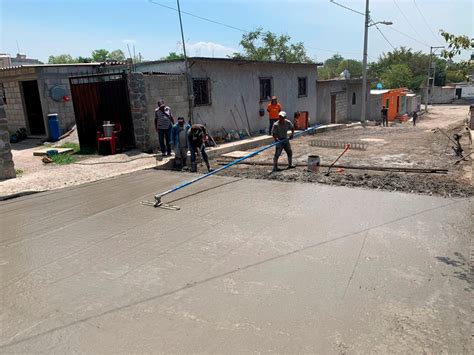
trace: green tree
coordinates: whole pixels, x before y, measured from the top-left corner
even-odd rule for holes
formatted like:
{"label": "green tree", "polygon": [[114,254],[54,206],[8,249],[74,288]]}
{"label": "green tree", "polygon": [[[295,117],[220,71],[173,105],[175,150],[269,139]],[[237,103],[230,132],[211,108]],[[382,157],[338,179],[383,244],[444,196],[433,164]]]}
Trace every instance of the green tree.
{"label": "green tree", "polygon": [[69,54],[60,54],[62,55],[54,56],[53,55],[49,56],[48,61],[49,64],[64,64],[77,63],[78,61]]}
{"label": "green tree", "polygon": [[340,64],[344,61],[344,59],[341,55],[337,54],[336,54],[332,56],[333,57],[327,59],[324,63],[323,67],[321,67],[318,71],[318,79],[323,80],[325,80],[335,78],[339,76],[340,72],[338,72],[338,68]]}
{"label": "green tree", "polygon": [[125,55],[123,51],[119,49],[118,49],[111,52],[107,55],[107,60],[120,61],[124,61],[125,59]]}
{"label": "green tree", "polygon": [[[412,80],[404,86],[414,89],[418,89],[423,81],[426,79],[429,61],[429,55],[418,51],[414,52],[412,49],[404,47],[400,47],[391,52],[384,53],[379,57],[377,61],[369,65],[369,76],[371,77],[378,78],[387,77],[387,73],[391,70],[393,65],[402,64],[407,65],[412,74]],[[445,81],[447,64],[444,59],[433,57],[436,66],[435,77],[435,85],[444,85]]]}
{"label": "green tree", "polygon": [[263,61],[297,62],[302,63],[308,63],[313,61],[306,55],[306,50],[302,42],[290,43],[291,37],[288,35],[278,35],[269,31],[264,32],[262,28],[259,28],[254,31],[246,33],[242,36],[242,40],[239,42],[244,52],[238,53],[234,53],[233,58],[238,59],[245,59]]}
{"label": "green tree", "polygon": [[91,63],[92,61],[92,59],[88,57],[84,57],[80,56],[76,58],[77,63]]}
{"label": "green tree", "polygon": [[93,51],[92,52],[91,57],[94,62],[106,62],[109,56],[109,52],[107,50],[103,49],[98,49]]}
{"label": "green tree", "polygon": [[381,79],[382,83],[385,88],[389,88],[410,87],[412,84],[412,72],[410,68],[407,64],[393,64],[382,74]]}
{"label": "green tree", "polygon": [[440,31],[442,37],[444,38],[449,48],[443,51],[443,56],[448,59],[452,59],[457,55],[461,54],[463,50],[470,50],[474,49],[474,38],[470,38],[466,35],[455,35],[447,32],[443,30]]}
{"label": "green tree", "polygon": [[179,54],[175,52],[171,52],[166,56],[161,58],[161,60],[177,60],[184,59],[184,54],[181,53]]}
{"label": "green tree", "polygon": [[346,59],[339,63],[339,64],[336,70],[337,71],[338,75],[347,69],[351,75],[351,78],[358,77],[362,76],[362,62],[357,60],[351,59]]}
{"label": "green tree", "polygon": [[[442,37],[444,38],[448,46],[448,48],[442,52],[444,57],[451,60],[456,56],[460,54],[465,50],[474,50],[474,38],[470,38],[466,35],[455,35],[447,32],[443,30],[440,31]],[[452,82],[457,82],[464,81],[468,79],[468,75],[472,75],[474,72],[474,59],[472,54],[471,56],[471,60],[464,60],[457,63],[452,63],[449,67],[450,73],[448,81]]]}

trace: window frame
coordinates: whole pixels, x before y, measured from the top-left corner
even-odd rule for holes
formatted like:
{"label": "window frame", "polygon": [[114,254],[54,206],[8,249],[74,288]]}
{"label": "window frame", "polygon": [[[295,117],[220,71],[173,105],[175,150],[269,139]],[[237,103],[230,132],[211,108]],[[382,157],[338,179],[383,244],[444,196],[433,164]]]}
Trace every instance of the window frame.
{"label": "window frame", "polygon": [[[195,77],[197,78],[192,78],[192,85],[194,101],[194,106],[209,106],[212,104],[211,87],[210,82],[210,78],[206,77]],[[198,81],[202,82],[204,81],[206,82],[207,90],[208,102],[206,103],[197,103],[196,101],[196,97],[195,82],[197,82]]]}
{"label": "window frame", "polygon": [[[271,101],[271,97],[273,96],[273,77],[259,77],[259,93],[260,101]],[[266,97],[262,97],[262,81],[265,80],[269,80],[270,84],[270,94]]]}
{"label": "window frame", "polygon": [[[303,77],[298,77],[298,97],[307,97],[308,95],[308,83],[307,76]],[[301,94],[300,91],[300,80],[304,80],[304,94]]]}

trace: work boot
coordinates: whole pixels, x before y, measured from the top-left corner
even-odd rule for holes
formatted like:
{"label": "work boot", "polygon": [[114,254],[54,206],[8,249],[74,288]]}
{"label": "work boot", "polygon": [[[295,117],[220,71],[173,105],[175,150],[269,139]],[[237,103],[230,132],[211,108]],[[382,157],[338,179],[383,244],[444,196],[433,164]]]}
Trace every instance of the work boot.
{"label": "work boot", "polygon": [[212,172],[213,170],[210,166],[210,165],[208,162],[206,165],[208,172]]}
{"label": "work boot", "polygon": [[278,172],[282,170],[280,169],[279,169],[277,165],[274,165],[272,171],[273,172]]}
{"label": "work boot", "polygon": [[193,172],[193,173],[197,172],[197,164],[194,162],[192,162],[191,165],[191,172]]}
{"label": "work boot", "polygon": [[296,168],[296,166],[292,164],[289,164],[287,167],[287,169],[292,169]]}

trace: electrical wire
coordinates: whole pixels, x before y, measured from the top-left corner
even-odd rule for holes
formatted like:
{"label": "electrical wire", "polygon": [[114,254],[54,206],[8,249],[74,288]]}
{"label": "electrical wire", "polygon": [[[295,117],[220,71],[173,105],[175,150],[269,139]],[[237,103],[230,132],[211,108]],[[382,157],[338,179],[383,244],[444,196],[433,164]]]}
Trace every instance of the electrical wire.
{"label": "electrical wire", "polygon": [[423,42],[414,37],[403,32],[397,29],[392,26],[388,26],[386,27],[410,39],[420,44],[429,48],[430,46],[430,45]]}
{"label": "electrical wire", "polygon": [[[241,32],[245,33],[249,33],[250,31],[240,28],[221,22],[201,16],[188,12],[181,10],[181,13],[185,14],[192,17],[218,25],[222,26]],[[306,48],[336,54],[340,53],[349,54],[356,54],[360,55],[361,53],[357,52],[341,51],[337,51],[315,47],[305,45]],[[147,0],[153,4],[173,11],[178,12],[178,9],[171,6],[166,5],[153,0]],[[335,3],[334,4],[344,7],[345,6]],[[358,11],[353,11],[356,12]]]}
{"label": "electrical wire", "polygon": [[395,51],[396,50],[392,43],[389,40],[385,35],[380,29],[377,24],[374,23],[374,24],[376,28],[385,40],[392,48]]}
{"label": "electrical wire", "polygon": [[406,21],[416,34],[417,34],[418,38],[421,38],[424,37],[420,35],[420,34],[409,20],[408,18],[402,10],[398,4],[396,0],[392,0],[395,5]]}
{"label": "electrical wire", "polygon": [[[185,14],[189,16],[197,18],[208,22],[226,27],[232,29],[245,33],[248,33],[249,31],[230,25],[214,20],[197,15],[181,10],[181,13]],[[178,12],[178,9],[175,8],[152,0],[148,0],[149,2],[161,7],[165,8]]]}
{"label": "electrical wire", "polygon": [[352,12],[365,16],[365,13],[358,11],[341,4],[334,1],[335,0],[330,0],[330,2],[337,6],[341,7]]}
{"label": "electrical wire", "polygon": [[413,0],[413,2],[417,10],[421,16],[425,24],[430,31],[436,39],[438,43],[442,44],[439,38],[440,37],[436,35],[430,26],[428,22],[418,6],[418,5],[416,2],[416,0]]}

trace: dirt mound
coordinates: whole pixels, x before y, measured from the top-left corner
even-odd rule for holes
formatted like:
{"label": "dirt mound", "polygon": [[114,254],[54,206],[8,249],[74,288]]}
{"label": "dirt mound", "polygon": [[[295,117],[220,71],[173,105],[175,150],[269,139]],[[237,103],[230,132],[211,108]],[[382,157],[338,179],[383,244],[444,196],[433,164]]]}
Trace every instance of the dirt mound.
{"label": "dirt mound", "polygon": [[239,167],[222,172],[222,174],[228,176],[258,179],[265,179],[286,182],[321,183],[333,185],[353,187],[358,187],[387,190],[392,191],[399,191],[432,195],[439,195],[445,197],[465,197],[474,196],[474,188],[469,181],[459,181],[448,179],[446,175],[424,174],[398,173],[379,173],[375,174],[359,173],[361,174],[347,172],[341,173],[333,172],[328,176],[323,175],[327,170],[323,169],[318,173],[309,172],[303,169],[295,169],[272,173],[268,167],[263,168],[254,166],[251,169]]}

